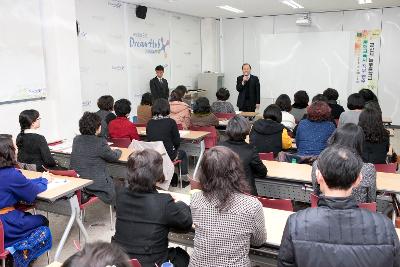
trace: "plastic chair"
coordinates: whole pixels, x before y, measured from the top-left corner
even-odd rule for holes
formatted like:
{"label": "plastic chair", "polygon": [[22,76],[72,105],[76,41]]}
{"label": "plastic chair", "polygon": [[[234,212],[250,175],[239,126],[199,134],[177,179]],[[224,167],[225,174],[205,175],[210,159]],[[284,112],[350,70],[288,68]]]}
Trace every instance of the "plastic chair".
{"label": "plastic chair", "polygon": [[208,149],[212,148],[212,147],[216,146],[216,145],[218,141],[218,136],[216,128],[213,126],[192,126],[191,125],[190,130],[195,131],[203,131],[211,133],[204,138],[205,144],[205,148]]}
{"label": "plastic chair", "polygon": [[1,220],[0,223],[0,258],[2,262],[2,266],[5,267],[6,261],[7,256],[10,254],[8,250],[5,250],[4,245],[4,230]]}
{"label": "plastic chair", "polygon": [[130,262],[131,266],[134,267],[142,267],[142,266],[138,260],[136,259],[131,259]]}
{"label": "plastic chair", "polygon": [[[377,206],[376,202],[372,202],[370,203],[360,203],[358,204],[359,208],[367,209],[371,211],[372,212],[376,212],[377,208]],[[311,193],[310,196],[311,202],[311,206],[312,208],[316,208],[318,203],[319,197],[313,193]]]}
{"label": "plastic chair", "polygon": [[359,208],[367,209],[371,211],[372,212],[376,212],[377,208],[377,206],[376,202],[371,202],[373,203],[360,203],[358,204]]}
{"label": "plastic chair", "polygon": [[379,172],[392,173],[396,173],[397,169],[397,163],[391,163],[387,164],[374,164],[376,171]]}
{"label": "plastic chair", "polygon": [[235,116],[237,114],[231,113],[214,113],[215,116],[219,119],[224,119],[229,120]]}
{"label": "plastic chair", "polygon": [[276,160],[274,159],[274,155],[273,152],[270,152],[266,153],[259,153],[259,156],[260,160],[265,160],[272,161]]}
{"label": "plastic chair", "polygon": [[[79,207],[81,212],[80,216],[83,221],[85,216],[85,211],[87,207],[91,206],[97,202],[101,201],[98,197],[94,196],[91,196],[87,202],[83,203],[82,202],[82,191],[77,189],[76,194],[78,199]],[[55,175],[65,176],[70,177],[78,178],[79,177],[78,173],[74,170],[49,170],[49,172]],[[113,230],[113,214],[112,205],[109,206],[110,212],[110,222],[111,230]]]}
{"label": "plastic chair", "polygon": [[316,208],[318,206],[318,202],[319,198],[315,193],[311,193],[310,195],[311,205],[312,208]]}
{"label": "plastic chair", "polygon": [[257,197],[260,202],[262,203],[263,207],[282,210],[288,211],[292,211],[293,213],[293,208],[292,201],[289,199],[271,199],[263,197]]}
{"label": "plastic chair", "polygon": [[108,141],[112,143],[111,146],[113,147],[128,148],[131,143],[131,142],[130,138],[109,138]]}

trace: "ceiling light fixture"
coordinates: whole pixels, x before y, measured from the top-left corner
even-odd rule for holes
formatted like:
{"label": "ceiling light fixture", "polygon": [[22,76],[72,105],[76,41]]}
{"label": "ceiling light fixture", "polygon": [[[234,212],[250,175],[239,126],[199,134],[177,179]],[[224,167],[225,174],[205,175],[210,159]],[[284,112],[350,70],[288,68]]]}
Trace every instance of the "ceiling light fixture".
{"label": "ceiling light fixture", "polygon": [[371,4],[372,2],[372,0],[358,0],[358,2],[360,5],[365,4]]}
{"label": "ceiling light fixture", "polygon": [[[295,9],[304,8],[303,6],[296,2],[292,0],[285,0],[280,2],[282,2],[282,3],[291,7]],[[372,1],[370,0],[365,0],[368,1]]]}
{"label": "ceiling light fixture", "polygon": [[221,9],[222,9],[235,13],[242,13],[245,11],[229,6],[230,5],[226,5],[222,6],[215,6],[217,7]]}

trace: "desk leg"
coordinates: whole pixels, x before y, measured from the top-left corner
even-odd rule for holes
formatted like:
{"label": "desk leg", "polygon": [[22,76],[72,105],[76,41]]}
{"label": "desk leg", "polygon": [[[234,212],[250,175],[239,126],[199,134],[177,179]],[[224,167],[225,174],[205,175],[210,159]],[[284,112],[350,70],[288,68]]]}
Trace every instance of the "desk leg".
{"label": "desk leg", "polygon": [[85,238],[86,243],[89,239],[85,228],[84,227],[82,222],[78,215],[80,211],[78,200],[76,195],[75,195],[69,199],[69,201],[71,209],[71,216],[57,248],[55,256],[54,261],[58,261],[60,255],[71,229],[74,222],[75,221],[83,234]]}
{"label": "desk leg", "polygon": [[205,151],[205,143],[204,138],[202,141],[201,139],[200,146],[200,154],[194,171],[193,178],[194,180],[198,180],[196,176],[197,176],[197,174],[202,158]]}

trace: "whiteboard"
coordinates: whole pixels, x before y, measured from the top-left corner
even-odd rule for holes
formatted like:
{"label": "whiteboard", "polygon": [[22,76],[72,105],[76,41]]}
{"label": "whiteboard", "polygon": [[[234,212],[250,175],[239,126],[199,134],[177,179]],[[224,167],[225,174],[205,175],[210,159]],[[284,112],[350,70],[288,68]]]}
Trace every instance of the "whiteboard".
{"label": "whiteboard", "polygon": [[29,99],[41,98],[46,96],[44,55],[43,51],[42,34],[39,0],[2,0],[0,3],[0,50],[0,102],[5,102]]}
{"label": "whiteboard", "polygon": [[290,33],[278,34],[262,34],[260,40],[260,72],[261,94],[262,98],[276,98],[282,93],[288,94],[292,100],[295,92],[299,90],[304,90],[308,92],[310,99],[315,95],[322,92],[329,87],[334,88],[340,93],[339,101],[343,104],[347,103],[347,96],[351,92],[352,54],[354,50],[354,38],[351,32],[334,31],[329,32]]}

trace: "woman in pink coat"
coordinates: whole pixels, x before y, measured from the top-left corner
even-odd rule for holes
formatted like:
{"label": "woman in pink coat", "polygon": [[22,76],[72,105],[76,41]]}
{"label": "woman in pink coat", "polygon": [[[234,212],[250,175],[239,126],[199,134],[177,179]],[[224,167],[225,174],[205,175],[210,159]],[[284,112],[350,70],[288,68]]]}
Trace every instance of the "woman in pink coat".
{"label": "woman in pink coat", "polygon": [[184,130],[189,129],[190,125],[191,110],[189,105],[183,102],[180,94],[175,90],[171,92],[170,97],[170,118],[174,119],[175,120],[177,124],[181,124]]}

